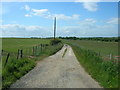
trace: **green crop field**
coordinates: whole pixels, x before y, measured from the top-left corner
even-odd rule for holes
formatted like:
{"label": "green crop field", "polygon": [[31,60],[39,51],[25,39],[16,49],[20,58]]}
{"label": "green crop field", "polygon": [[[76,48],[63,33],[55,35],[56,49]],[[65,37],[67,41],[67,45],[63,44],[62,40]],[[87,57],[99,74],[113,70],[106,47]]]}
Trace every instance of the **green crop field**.
{"label": "green crop field", "polygon": [[62,40],[67,43],[71,43],[71,41],[73,45],[74,44],[82,48],[87,50],[87,49],[95,51],[97,53],[99,53],[99,51],[101,55],[104,56],[111,54],[114,56],[117,56],[118,54],[118,42],[105,42],[99,41],[85,40]]}
{"label": "green crop field", "polygon": [[17,52],[18,49],[22,49],[31,47],[35,46],[39,44],[47,44],[51,41],[48,39],[36,39],[24,38],[26,39],[22,38],[3,38],[2,41],[2,49],[9,52]]}

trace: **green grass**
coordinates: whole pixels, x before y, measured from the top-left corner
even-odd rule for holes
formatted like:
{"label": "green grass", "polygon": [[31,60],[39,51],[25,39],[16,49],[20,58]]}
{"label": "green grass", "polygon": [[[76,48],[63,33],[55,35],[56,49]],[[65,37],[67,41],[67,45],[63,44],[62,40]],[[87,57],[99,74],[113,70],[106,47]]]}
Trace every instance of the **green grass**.
{"label": "green grass", "polygon": [[[25,39],[9,38],[4,38],[2,43],[3,47],[2,49],[6,51],[7,51],[7,52],[3,52],[2,59],[2,79],[3,77],[2,83],[2,87],[3,89],[7,88],[18,79],[20,78],[27,73],[36,65],[36,61],[39,60],[41,60],[46,57],[54,54],[59,50],[61,49],[63,45],[62,43],[55,45],[50,45],[49,42],[50,44],[50,39]],[[23,49],[23,58],[19,59],[17,59],[17,50],[19,49]],[[10,56],[6,65],[5,64],[6,58],[7,56],[8,51],[10,54]],[[39,45],[40,44],[47,44],[47,46],[42,47],[42,51]],[[33,56],[32,49],[33,51],[33,46],[37,48],[34,54]],[[32,58],[31,58],[28,56],[32,56]]]}
{"label": "green grass", "polygon": [[112,54],[114,56],[118,56],[118,42],[106,42],[98,41],[84,40],[63,40],[63,42],[67,43],[65,42],[69,43],[73,42],[73,44],[77,45],[84,49],[88,50],[88,49],[97,52],[95,53],[99,53],[100,51],[101,56],[106,56],[110,54]]}
{"label": "green grass", "polygon": [[[111,61],[106,61],[102,59],[99,55],[96,54],[96,52],[95,52],[97,48],[99,47],[99,49],[103,50],[103,53],[111,50],[109,50],[109,47],[107,51],[104,51],[103,47],[105,48],[106,45],[105,45],[105,43],[104,44],[97,44],[97,45],[93,45],[89,43],[92,43],[92,41],[91,41],[90,42],[88,41],[88,43],[85,41],[84,42],[81,42],[81,41],[72,41],[71,43],[70,41],[67,42],[67,41],[64,41],[70,45],[71,45],[74,51],[74,52],[79,62],[80,62],[81,65],[85,68],[86,71],[87,71],[95,80],[98,81],[101,86],[105,88],[118,88],[118,75],[119,73],[118,73],[118,63],[114,62],[112,59]],[[116,47],[111,47],[112,50],[114,50],[114,48],[116,48]],[[99,43],[99,42],[93,42],[95,44],[95,43]],[[82,45],[86,45],[83,48]],[[88,50],[88,47],[89,47],[89,49],[91,48],[91,50]],[[104,46],[102,46],[100,47],[100,45],[104,45]],[[93,48],[93,46],[96,46],[95,48]],[[87,46],[86,44],[88,44]],[[99,45],[98,47],[97,45]],[[111,45],[109,45],[110,47]],[[115,54],[116,52],[114,52]],[[108,44],[107,44],[108,47]],[[82,44],[82,43],[84,43]],[[86,46],[86,48],[85,47]],[[77,42],[78,42],[78,43]],[[102,42],[101,43],[102,43]],[[114,44],[113,45],[114,45]],[[90,45],[90,46],[89,45]],[[92,46],[91,45],[92,45]],[[91,46],[91,47],[90,46]],[[81,48],[82,47],[82,48]],[[92,48],[93,48],[93,49]],[[95,48],[96,48],[96,49]],[[94,49],[94,50],[93,50]],[[103,55],[104,55],[104,54]]]}
{"label": "green grass", "polygon": [[11,84],[24,75],[29,71],[35,66],[35,64],[34,60],[33,60],[29,58],[24,58],[17,60],[15,59],[17,58],[12,58],[11,56],[11,60],[10,58],[7,64],[3,69],[2,72],[3,70],[2,75],[2,80],[3,78],[2,82],[3,86],[1,87],[5,88],[9,87]]}
{"label": "green grass", "polygon": [[61,56],[64,57],[67,51],[67,47],[64,51],[63,55]]}
{"label": "green grass", "polygon": [[37,45],[42,43],[43,44],[49,44],[50,43],[50,39],[34,39],[24,38],[26,39],[22,38],[3,38],[2,41],[2,49],[9,52],[17,52],[18,49],[21,49],[30,48]]}

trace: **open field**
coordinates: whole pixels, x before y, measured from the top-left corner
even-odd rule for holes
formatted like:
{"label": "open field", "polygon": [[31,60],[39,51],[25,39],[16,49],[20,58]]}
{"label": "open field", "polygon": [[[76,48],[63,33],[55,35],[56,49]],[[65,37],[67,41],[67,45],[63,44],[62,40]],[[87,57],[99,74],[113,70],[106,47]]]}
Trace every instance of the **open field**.
{"label": "open field", "polygon": [[100,51],[101,56],[106,56],[110,54],[114,55],[112,56],[117,56],[118,54],[118,42],[106,42],[98,41],[84,40],[63,40],[63,42],[67,43],[71,43],[71,41],[73,45],[74,44],[84,49],[89,50],[87,49],[95,51],[97,53],[99,53]]}
{"label": "open field", "polygon": [[50,40],[48,39],[37,39],[23,38],[3,38],[2,41],[2,49],[9,52],[17,52],[18,49],[30,48],[39,44],[49,44]]}

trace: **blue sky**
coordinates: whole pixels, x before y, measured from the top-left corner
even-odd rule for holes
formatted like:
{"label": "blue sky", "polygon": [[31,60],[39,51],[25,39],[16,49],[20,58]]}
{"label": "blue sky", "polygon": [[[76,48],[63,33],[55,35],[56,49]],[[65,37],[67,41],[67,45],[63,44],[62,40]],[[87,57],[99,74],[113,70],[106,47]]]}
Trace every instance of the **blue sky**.
{"label": "blue sky", "polygon": [[118,3],[116,2],[98,2],[100,3],[94,2],[44,2],[18,2],[6,2],[2,3],[2,11],[0,14],[2,15],[2,19],[0,21],[2,24],[1,31],[2,29],[2,36],[5,37],[12,37],[10,36],[19,37],[34,37],[32,36],[41,37],[49,37],[53,36],[53,21],[54,17],[57,17],[57,36],[68,36],[87,37],[111,37],[118,36],[118,27],[117,29],[118,23]]}

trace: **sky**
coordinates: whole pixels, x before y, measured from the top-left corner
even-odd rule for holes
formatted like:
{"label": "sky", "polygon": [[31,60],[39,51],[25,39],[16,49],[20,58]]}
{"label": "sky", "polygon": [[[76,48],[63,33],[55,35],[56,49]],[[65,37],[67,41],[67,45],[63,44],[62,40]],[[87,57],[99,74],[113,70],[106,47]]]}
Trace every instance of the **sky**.
{"label": "sky", "polygon": [[86,37],[117,37],[118,35],[118,3],[116,2],[80,2],[74,1],[76,2],[3,2],[1,6],[0,4],[0,7],[2,7],[2,11],[0,13],[0,22],[1,24],[0,29],[0,33],[2,30],[2,37],[52,37],[53,35],[53,25],[54,17],[58,18],[57,19],[57,37],[62,36],[67,36]]}

